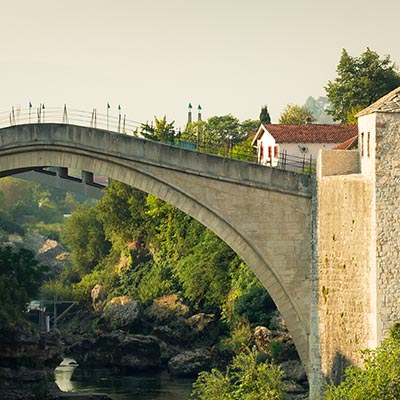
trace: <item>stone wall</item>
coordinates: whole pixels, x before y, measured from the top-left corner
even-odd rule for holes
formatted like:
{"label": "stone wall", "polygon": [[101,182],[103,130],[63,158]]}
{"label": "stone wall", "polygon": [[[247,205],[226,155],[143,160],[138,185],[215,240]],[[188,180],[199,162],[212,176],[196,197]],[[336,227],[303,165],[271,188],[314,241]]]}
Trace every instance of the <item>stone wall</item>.
{"label": "stone wall", "polygon": [[338,150],[332,151],[322,150],[319,154],[319,160],[317,164],[317,168],[319,169],[318,174],[323,177],[328,176],[355,174],[360,173],[360,169],[359,156],[358,151],[348,151]]}
{"label": "stone wall", "polygon": [[318,308],[319,338],[322,374],[329,380],[337,382],[342,379],[344,368],[350,363],[359,365],[360,359],[359,349],[369,347],[374,340],[374,296],[372,292],[374,273],[374,235],[373,228],[374,212],[373,181],[360,175],[319,176],[317,204],[317,246],[318,256],[317,267]]}
{"label": "stone wall", "polygon": [[400,114],[396,113],[384,114],[379,112],[376,116],[376,156],[375,160],[376,186],[376,202],[377,240],[376,244],[377,262],[378,306],[378,343],[383,340],[394,323],[400,320],[400,214]]}

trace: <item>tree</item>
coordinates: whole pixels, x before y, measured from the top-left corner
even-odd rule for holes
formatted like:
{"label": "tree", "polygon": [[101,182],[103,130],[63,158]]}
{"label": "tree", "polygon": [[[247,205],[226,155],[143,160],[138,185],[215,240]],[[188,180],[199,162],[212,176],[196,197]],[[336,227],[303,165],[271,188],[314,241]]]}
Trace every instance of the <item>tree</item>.
{"label": "tree", "polygon": [[165,114],[163,118],[158,119],[155,115],[154,120],[155,125],[142,124],[141,129],[141,133],[147,138],[165,143],[170,143],[174,141],[175,132],[174,125],[175,121],[167,122]]}
{"label": "tree", "polygon": [[248,138],[251,137],[251,139],[254,137],[257,132],[259,128],[261,123],[260,120],[254,120],[248,119],[243,121],[240,125],[242,133]]}
{"label": "tree", "polygon": [[396,66],[390,59],[388,55],[381,59],[377,53],[367,48],[367,50],[358,57],[351,57],[345,49],[342,50],[342,54],[337,69],[338,77],[333,81],[329,81],[325,88],[328,98],[332,104],[332,109],[327,111],[335,121],[339,121],[343,123],[355,123],[354,115],[359,111],[371,104],[386,94],[400,85],[400,76]]}
{"label": "tree", "polygon": [[306,107],[292,104],[288,104],[283,112],[280,117],[279,122],[281,124],[303,124],[309,121],[314,123],[315,118],[312,112],[308,109]]}
{"label": "tree", "polygon": [[264,124],[271,124],[271,119],[270,114],[269,114],[267,105],[263,105],[265,106],[262,106],[259,118],[261,123]]}
{"label": "tree", "polygon": [[246,139],[246,135],[240,128],[240,123],[238,119],[230,114],[222,116],[214,116],[208,119],[207,124],[207,128],[208,136],[210,140],[210,144],[220,146],[228,150],[233,146],[240,143]]}
{"label": "tree", "polygon": [[96,217],[95,209],[86,204],[77,207],[67,220],[62,235],[62,240],[70,249],[72,262],[76,270],[80,276],[90,272],[107,253],[109,248],[109,244],[105,239],[103,229],[101,224]]}
{"label": "tree", "polygon": [[25,311],[27,303],[36,295],[40,285],[45,268],[38,265],[38,262],[35,260],[34,255],[31,251],[24,249],[16,250],[9,247],[0,247],[0,319],[1,325],[7,322],[17,321]]}

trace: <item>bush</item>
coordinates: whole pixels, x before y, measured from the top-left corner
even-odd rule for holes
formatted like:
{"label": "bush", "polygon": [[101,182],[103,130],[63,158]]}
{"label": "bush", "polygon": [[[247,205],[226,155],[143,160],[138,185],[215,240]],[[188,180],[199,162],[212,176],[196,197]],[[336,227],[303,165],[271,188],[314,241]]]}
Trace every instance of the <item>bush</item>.
{"label": "bush", "polygon": [[257,362],[257,352],[247,349],[234,358],[231,366],[223,373],[215,369],[210,372],[201,372],[197,380],[193,385],[194,389],[192,395],[200,400],[262,400],[266,399],[273,400],[281,400],[285,398],[285,386],[282,380],[284,374],[280,367],[270,363],[261,363]]}

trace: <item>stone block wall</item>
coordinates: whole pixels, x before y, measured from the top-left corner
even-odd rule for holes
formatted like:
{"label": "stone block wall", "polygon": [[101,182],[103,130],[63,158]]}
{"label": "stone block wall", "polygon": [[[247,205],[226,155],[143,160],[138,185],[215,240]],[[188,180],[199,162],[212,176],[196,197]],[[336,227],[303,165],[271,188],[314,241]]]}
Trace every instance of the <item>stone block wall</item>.
{"label": "stone block wall", "polygon": [[360,363],[359,349],[370,347],[374,340],[375,327],[374,322],[375,305],[374,298],[374,252],[375,248],[373,227],[374,211],[373,181],[360,175],[344,175],[338,176],[319,177],[317,185],[317,253],[317,281],[318,299],[319,346],[322,373],[326,379],[336,382],[341,380],[346,366],[350,363],[356,365]]}
{"label": "stone block wall", "polygon": [[377,263],[377,273],[378,297],[377,301],[378,323],[378,344],[386,337],[388,332],[395,322],[400,321],[400,113],[378,113],[376,117],[376,143],[375,166],[376,192],[376,221],[377,239],[376,243]]}

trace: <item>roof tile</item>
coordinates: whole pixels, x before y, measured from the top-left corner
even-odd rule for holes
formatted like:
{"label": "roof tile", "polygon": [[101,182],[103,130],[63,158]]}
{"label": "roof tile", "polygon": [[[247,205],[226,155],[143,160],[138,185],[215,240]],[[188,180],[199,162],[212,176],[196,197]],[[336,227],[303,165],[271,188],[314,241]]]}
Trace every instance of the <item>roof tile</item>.
{"label": "roof tile", "polygon": [[343,124],[304,124],[300,125],[278,124],[265,124],[264,126],[269,133],[274,137],[277,143],[341,143],[357,135],[358,133],[358,129],[357,125]]}

